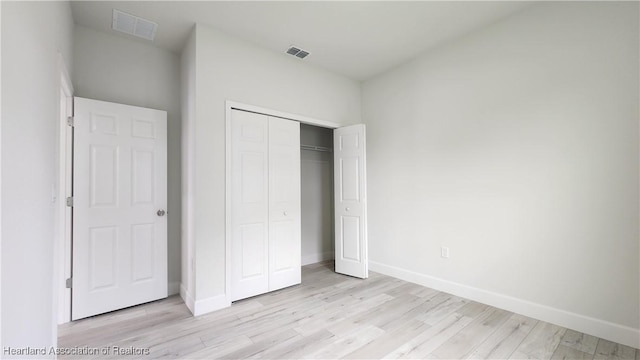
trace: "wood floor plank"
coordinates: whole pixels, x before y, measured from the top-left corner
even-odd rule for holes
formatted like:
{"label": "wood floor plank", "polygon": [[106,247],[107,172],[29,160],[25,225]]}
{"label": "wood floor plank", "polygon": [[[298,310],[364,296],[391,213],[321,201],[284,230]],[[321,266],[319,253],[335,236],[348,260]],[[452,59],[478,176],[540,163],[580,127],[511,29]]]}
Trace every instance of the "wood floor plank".
{"label": "wood floor plank", "polygon": [[599,339],[595,353],[594,358],[596,360],[634,360],[636,357],[636,349],[630,347],[612,342],[604,339]]}
{"label": "wood floor plank", "polygon": [[562,339],[560,344],[592,355],[595,353],[596,347],[598,342],[598,338],[594,336],[588,335],[583,333],[568,329],[565,333]]}
{"label": "wood floor plank", "polygon": [[412,294],[420,289],[425,287],[412,283],[403,283],[396,287],[386,291],[384,292],[387,294],[394,297],[399,296],[406,294]]}
{"label": "wood floor plank", "polygon": [[407,314],[411,314],[417,312],[423,312],[425,311],[420,309],[428,302],[428,299],[421,298],[408,293],[407,294],[396,297],[396,304],[391,301],[387,302],[377,308],[375,313],[366,320],[362,319],[363,315],[357,321],[369,323],[384,330],[392,329],[396,327],[397,319],[406,318]]}
{"label": "wood floor plank", "polygon": [[336,341],[317,351],[303,356],[303,358],[310,359],[336,359],[344,357],[346,355],[381,336],[384,332],[384,331],[374,326],[368,325],[355,328],[351,332],[339,337]]}
{"label": "wood floor plank", "polygon": [[477,347],[494,333],[513,313],[494,308],[489,308],[491,311],[485,312],[474,319],[471,323],[456,334],[454,336],[431,353],[435,357],[441,359],[461,359],[466,357],[472,353]]}
{"label": "wood floor plank", "polygon": [[304,355],[319,351],[321,349],[331,345],[336,341],[337,337],[333,334],[323,328],[322,330],[313,333],[308,336],[304,336],[288,345],[288,347],[277,349],[274,351],[265,351],[261,356],[262,358],[273,359],[299,359]]}
{"label": "wood floor plank", "polygon": [[99,346],[106,343],[111,343],[124,337],[128,337],[138,332],[157,328],[162,326],[168,322],[183,318],[184,314],[164,313],[155,316],[140,318],[126,320],[118,324],[118,331],[114,332],[110,331],[106,332],[101,328],[84,331],[74,336],[67,336],[60,339],[59,344],[64,347],[71,347],[75,343],[79,342],[87,346]]}
{"label": "wood floor plank", "polygon": [[266,350],[278,344],[300,335],[292,329],[282,329],[281,331],[277,331],[271,334],[271,336],[253,344],[229,353],[223,355],[225,358],[236,359],[244,359],[256,356],[258,356]]}
{"label": "wood floor plank", "polygon": [[465,316],[474,317],[481,314],[486,312],[487,309],[492,308],[488,305],[484,304],[473,301],[470,301],[456,311],[458,313]]}
{"label": "wood floor plank", "polygon": [[416,319],[417,320],[418,316],[425,314],[431,311],[446,300],[448,298],[446,294],[437,292],[431,297],[419,298],[421,300],[418,306],[412,308],[400,315],[390,319],[383,323],[378,323],[377,326],[387,331],[392,330],[403,325],[409,321]]}
{"label": "wood floor plank", "polygon": [[67,335],[71,335],[75,340],[78,334],[89,336],[96,333],[100,334],[103,328],[108,328],[116,324],[121,327],[126,324],[135,323],[139,320],[143,320],[151,315],[166,313],[170,313],[186,319],[191,317],[191,314],[182,301],[179,296],[174,296],[157,301],[104,314],[95,316],[78,321],[67,323],[59,326],[59,341],[64,342]]}
{"label": "wood floor plank", "polygon": [[150,356],[140,356],[139,359],[156,359],[179,358],[183,358],[188,354],[196,352],[205,348],[205,346],[198,337],[191,337],[187,338],[182,338],[156,345],[149,348],[150,352]]}
{"label": "wood floor plank", "polygon": [[406,323],[405,326],[396,328],[392,331],[386,331],[381,336],[350,353],[343,358],[348,359],[379,359],[417,336],[427,330],[430,326],[418,320],[413,320]]}
{"label": "wood floor plank", "polygon": [[401,313],[408,308],[412,308],[419,305],[420,298],[409,294],[402,295],[404,296],[394,298],[379,305],[365,310],[355,314],[339,322],[328,326],[329,331],[339,336],[350,332],[355,328],[366,325],[370,325],[377,326],[378,324],[387,322],[397,314]]}
{"label": "wood floor plank", "polygon": [[331,286],[346,280],[343,276],[325,276],[327,277],[317,279],[309,280],[314,282],[314,284],[310,286],[297,285],[265,294],[261,296],[252,298],[264,305],[277,304],[281,304],[291,299],[308,298],[315,297],[320,294],[329,290]]}
{"label": "wood floor plank", "polygon": [[305,336],[316,331],[319,328],[325,328],[329,331],[329,327],[339,324],[347,319],[360,313],[366,311],[372,307],[378,306],[393,299],[393,298],[386,294],[382,293],[365,300],[356,299],[357,305],[348,306],[347,308],[343,308],[339,311],[324,318],[324,316],[310,322],[302,324],[300,327],[295,327],[294,329]]}
{"label": "wood floor plank", "polygon": [[58,328],[58,337],[61,338],[71,335],[75,338],[77,333],[84,331],[116,323],[130,319],[140,318],[145,316],[149,313],[142,307],[139,306],[96,316],[85,320],[92,320],[90,321],[75,321],[60,325]]}
{"label": "wood floor plank", "polygon": [[589,360],[593,359],[593,355],[562,344],[560,344],[556,349],[553,354],[551,358],[553,360]]}
{"label": "wood floor plank", "polygon": [[560,342],[567,329],[545,322],[539,321],[511,356],[510,359],[550,359]]}
{"label": "wood floor plank", "polygon": [[447,299],[438,305],[430,311],[416,317],[418,319],[430,325],[434,325],[438,323],[451,314],[466,305],[469,301],[461,298],[444,293],[441,294]]}
{"label": "wood floor plank", "polygon": [[122,336],[110,345],[116,345],[128,347],[131,346],[141,348],[155,348],[160,345],[174,341],[189,341],[182,339],[187,339],[195,334],[199,338],[204,333],[211,328],[213,324],[220,327],[227,326],[237,320],[237,317],[230,312],[228,316],[218,316],[214,313],[194,318],[181,319],[173,322],[167,322],[161,329],[150,329],[142,330],[130,337]]}
{"label": "wood floor plank", "polygon": [[369,303],[374,304],[382,303],[391,299],[391,297],[385,294],[381,294],[366,300],[359,299],[349,296],[345,296],[343,299],[322,305],[321,311],[307,316],[296,322],[294,329],[304,335],[308,335],[314,332],[319,327],[325,328],[329,322],[336,322],[349,316],[349,310],[354,307],[368,307]]}
{"label": "wood floor plank", "polygon": [[296,307],[289,311],[285,312],[279,313],[277,317],[263,323],[262,326],[253,326],[245,331],[243,332],[254,342],[260,341],[266,337],[269,337],[271,332],[283,328],[292,328],[296,327],[307,319],[311,317],[322,313],[323,309],[323,303],[318,303],[314,306],[307,307],[307,305],[300,307]]}
{"label": "wood floor plank", "polygon": [[504,323],[471,354],[470,359],[507,359],[516,349],[537,323],[539,321],[518,314],[514,314]]}
{"label": "wood floor plank", "polygon": [[238,337],[229,338],[222,342],[214,346],[206,347],[204,349],[190,353],[185,355],[185,358],[192,359],[217,359],[224,358],[227,354],[232,353],[253,345],[253,343],[247,336],[236,336]]}
{"label": "wood floor plank", "polygon": [[413,290],[410,290],[409,293],[411,294],[419,297],[430,298],[436,295],[437,294],[441,294],[441,292],[437,290],[429,288],[423,286],[419,286]]}
{"label": "wood floor plank", "polygon": [[384,356],[384,358],[390,359],[397,358],[413,359],[420,358],[424,358],[454,335],[473,321],[473,318],[456,313],[452,313],[440,322],[429,328],[419,335]]}
{"label": "wood floor plank", "polygon": [[209,330],[201,336],[205,344],[211,339],[217,337],[221,337],[232,336],[236,334],[242,334],[251,337],[266,333],[275,328],[280,327],[281,324],[290,321],[299,317],[304,317],[304,311],[310,311],[323,303],[319,301],[310,300],[306,298],[306,301],[295,304],[286,303],[285,305],[263,309],[255,314],[239,317],[237,321],[229,324],[229,326],[221,327]]}
{"label": "wood floor plank", "polygon": [[[382,292],[383,293],[396,287],[402,285],[402,281],[397,281],[397,279],[379,277],[374,279],[360,280],[353,286],[346,288],[350,295],[357,298],[365,298]],[[340,291],[331,296],[322,299],[328,302],[331,302],[341,298],[344,296],[345,291]]]}

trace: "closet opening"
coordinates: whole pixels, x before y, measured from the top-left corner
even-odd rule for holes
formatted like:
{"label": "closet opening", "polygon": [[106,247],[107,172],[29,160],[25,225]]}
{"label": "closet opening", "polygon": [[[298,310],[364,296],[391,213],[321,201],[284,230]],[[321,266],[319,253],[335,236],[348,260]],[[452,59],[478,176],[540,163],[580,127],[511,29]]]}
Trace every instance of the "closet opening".
{"label": "closet opening", "polygon": [[228,307],[232,302],[301,283],[301,266],[335,260],[334,272],[364,279],[368,278],[366,210],[366,149],[365,126],[361,124],[342,126],[333,123],[227,101],[226,161],[226,302]]}
{"label": "closet opening", "polygon": [[333,130],[326,128],[305,124],[300,124],[300,135],[301,189],[301,266],[307,265],[334,259],[335,249],[334,224],[334,179],[333,148]]}

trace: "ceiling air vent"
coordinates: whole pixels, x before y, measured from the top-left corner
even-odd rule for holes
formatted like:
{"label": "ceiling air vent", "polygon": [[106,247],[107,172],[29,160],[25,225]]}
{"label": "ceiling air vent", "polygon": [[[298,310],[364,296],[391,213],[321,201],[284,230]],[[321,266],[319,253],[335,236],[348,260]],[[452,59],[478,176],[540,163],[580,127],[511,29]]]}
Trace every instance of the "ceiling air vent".
{"label": "ceiling air vent", "polygon": [[153,41],[155,37],[158,24],[139,17],[114,9],[113,14],[112,29],[118,31],[125,33],[148,40]]}
{"label": "ceiling air vent", "polygon": [[294,46],[290,46],[287,50],[286,53],[297,57],[302,59],[309,55],[309,52],[306,51]]}

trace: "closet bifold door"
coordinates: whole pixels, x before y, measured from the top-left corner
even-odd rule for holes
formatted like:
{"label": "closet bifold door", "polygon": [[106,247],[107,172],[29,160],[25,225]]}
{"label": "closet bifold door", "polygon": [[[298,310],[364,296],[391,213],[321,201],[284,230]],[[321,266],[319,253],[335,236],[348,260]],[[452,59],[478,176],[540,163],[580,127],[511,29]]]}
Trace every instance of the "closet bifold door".
{"label": "closet bifold door", "polygon": [[299,122],[279,118],[269,117],[269,240],[269,291],[275,290],[301,283],[301,213],[300,154],[300,126]]}
{"label": "closet bifold door", "polygon": [[231,301],[242,299],[301,283],[301,207],[300,164],[300,126],[298,122],[233,109],[231,121],[231,207],[230,257],[231,279]]}
{"label": "closet bifold door", "polygon": [[269,174],[268,141],[269,135],[268,116],[235,110],[232,112],[231,131],[231,179],[231,259],[227,259],[231,264],[231,300],[233,301],[261,294],[269,291],[269,195],[268,180]]}

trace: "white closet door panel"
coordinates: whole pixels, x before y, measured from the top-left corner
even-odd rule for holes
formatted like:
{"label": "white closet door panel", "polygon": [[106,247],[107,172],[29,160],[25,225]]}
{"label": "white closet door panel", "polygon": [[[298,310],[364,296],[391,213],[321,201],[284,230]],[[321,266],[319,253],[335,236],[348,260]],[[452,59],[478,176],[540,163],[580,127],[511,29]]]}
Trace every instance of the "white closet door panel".
{"label": "white closet door panel", "polygon": [[166,112],[75,97],[73,244],[73,259],[72,320],[78,319],[162,298],[167,296],[167,216],[157,216],[157,211],[167,207],[166,159],[167,155]]}
{"label": "white closet door panel", "polygon": [[301,283],[301,204],[300,171],[300,124],[295,121],[269,117],[269,290],[271,291]]}
{"label": "white closet door panel", "polygon": [[360,278],[368,278],[368,272],[366,218],[366,155],[365,128],[363,124],[339,128],[334,130],[334,141],[335,213],[335,262],[336,272]]}
{"label": "white closet door panel", "polygon": [[231,147],[232,158],[231,205],[231,300],[234,301],[267,292],[269,288],[269,269],[268,246],[269,233],[268,200],[269,193],[268,184],[268,116],[233,110],[232,114],[231,129],[232,142]]}

